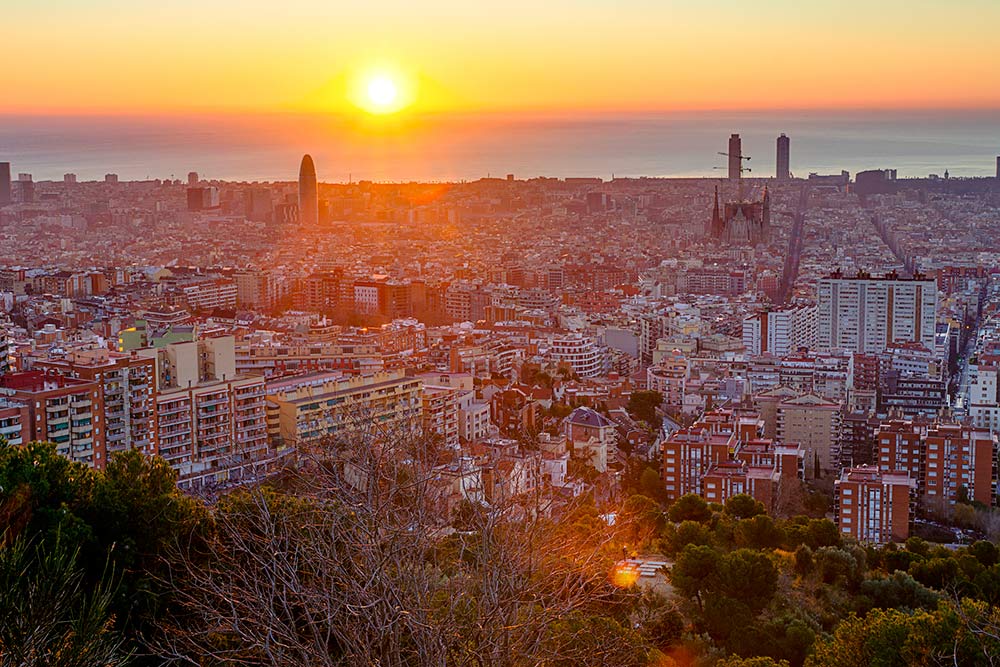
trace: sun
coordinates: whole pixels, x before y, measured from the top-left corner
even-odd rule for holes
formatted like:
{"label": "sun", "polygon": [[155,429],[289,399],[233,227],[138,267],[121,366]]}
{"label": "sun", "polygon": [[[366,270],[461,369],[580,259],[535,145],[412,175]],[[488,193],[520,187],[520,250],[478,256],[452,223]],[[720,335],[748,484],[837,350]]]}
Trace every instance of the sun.
{"label": "sun", "polygon": [[418,77],[413,73],[398,66],[382,64],[356,70],[347,81],[346,90],[346,99],[356,108],[372,116],[384,116],[395,115],[413,106],[418,100]]}
{"label": "sun", "polygon": [[390,110],[393,107],[399,97],[399,93],[396,85],[391,78],[383,76],[378,76],[373,78],[368,82],[367,89],[368,102],[376,109]]}

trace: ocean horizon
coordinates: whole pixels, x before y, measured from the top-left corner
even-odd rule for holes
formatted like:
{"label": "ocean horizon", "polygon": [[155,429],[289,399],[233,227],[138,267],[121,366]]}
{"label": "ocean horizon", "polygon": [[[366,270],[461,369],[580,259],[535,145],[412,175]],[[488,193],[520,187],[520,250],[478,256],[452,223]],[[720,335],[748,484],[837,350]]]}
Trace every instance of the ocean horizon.
{"label": "ocean horizon", "polygon": [[685,112],[577,115],[447,114],[408,115],[376,121],[329,114],[258,114],[155,116],[0,115],[0,161],[11,162],[13,173],[31,173],[36,181],[60,180],[65,173],[75,173],[79,180],[97,180],[112,172],[124,180],[182,178],[196,170],[202,178],[235,181],[294,181],[302,154],[312,154],[321,182],[376,181],[462,181],[512,173],[517,177],[722,177],[729,134],[739,132],[752,177],[774,176],[776,137],[783,132],[791,138],[791,168],[794,176],[882,168],[896,169],[900,177],[923,177],[948,171],[951,177],[995,176],[1000,146],[1000,113],[992,110],[920,111]]}

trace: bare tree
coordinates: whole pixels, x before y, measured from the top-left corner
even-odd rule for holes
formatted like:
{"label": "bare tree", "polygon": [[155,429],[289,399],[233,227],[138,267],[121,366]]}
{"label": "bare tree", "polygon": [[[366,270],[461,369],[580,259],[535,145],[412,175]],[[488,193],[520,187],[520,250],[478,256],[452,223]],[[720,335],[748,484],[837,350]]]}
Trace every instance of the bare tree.
{"label": "bare tree", "polygon": [[343,428],[317,442],[300,443],[299,464],[283,481],[284,491],[261,485],[224,496],[215,507],[207,542],[178,545],[172,564],[173,614],[161,635],[149,641],[152,652],[176,663],[286,666],[315,665],[466,665],[480,667],[552,664],[570,648],[588,647],[576,664],[627,664],[637,645],[628,631],[595,632],[592,624],[565,622],[591,611],[614,615],[636,594],[615,590],[607,576],[614,560],[613,529],[586,512],[565,510],[559,519],[550,518],[554,496],[539,485],[529,493],[509,493],[499,484],[472,503],[466,531],[456,531],[446,524],[440,476],[434,470],[449,454],[437,439],[402,426],[381,428],[371,414],[347,418]]}

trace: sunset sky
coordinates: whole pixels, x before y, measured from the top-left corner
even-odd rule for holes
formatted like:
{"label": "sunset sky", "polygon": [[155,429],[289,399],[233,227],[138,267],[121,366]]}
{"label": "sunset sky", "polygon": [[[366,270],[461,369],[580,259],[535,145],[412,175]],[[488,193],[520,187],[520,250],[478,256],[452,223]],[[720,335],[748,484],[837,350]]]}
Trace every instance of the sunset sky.
{"label": "sunset sky", "polygon": [[1000,107],[1000,56],[995,45],[1000,6],[996,0],[793,1],[547,0],[468,1],[204,0],[36,0],[4,3],[0,39],[6,58],[0,112],[27,113],[237,111],[371,111],[357,98],[373,77],[388,77],[399,88],[398,106],[418,111],[638,111],[694,109],[890,107]]}

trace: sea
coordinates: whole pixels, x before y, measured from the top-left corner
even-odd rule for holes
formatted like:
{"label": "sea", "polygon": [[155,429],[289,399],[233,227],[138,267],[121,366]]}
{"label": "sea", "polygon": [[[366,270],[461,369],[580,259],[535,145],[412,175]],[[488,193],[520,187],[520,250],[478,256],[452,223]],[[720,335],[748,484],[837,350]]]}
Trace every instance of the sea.
{"label": "sea", "polygon": [[290,181],[296,179],[301,155],[312,154],[321,182],[461,181],[512,174],[516,177],[722,177],[730,133],[740,133],[751,177],[774,176],[777,135],[784,132],[791,140],[791,170],[796,177],[880,168],[896,169],[899,177],[925,177],[932,174],[968,177],[994,176],[1000,148],[1000,110],[800,111],[617,113],[589,114],[406,114],[374,118],[312,113],[154,115],[0,115],[0,161],[10,162],[12,174],[30,173],[36,181],[61,179],[65,173],[75,173],[79,180],[95,180],[113,172],[123,180],[184,178],[193,170],[203,178],[237,181]]}

